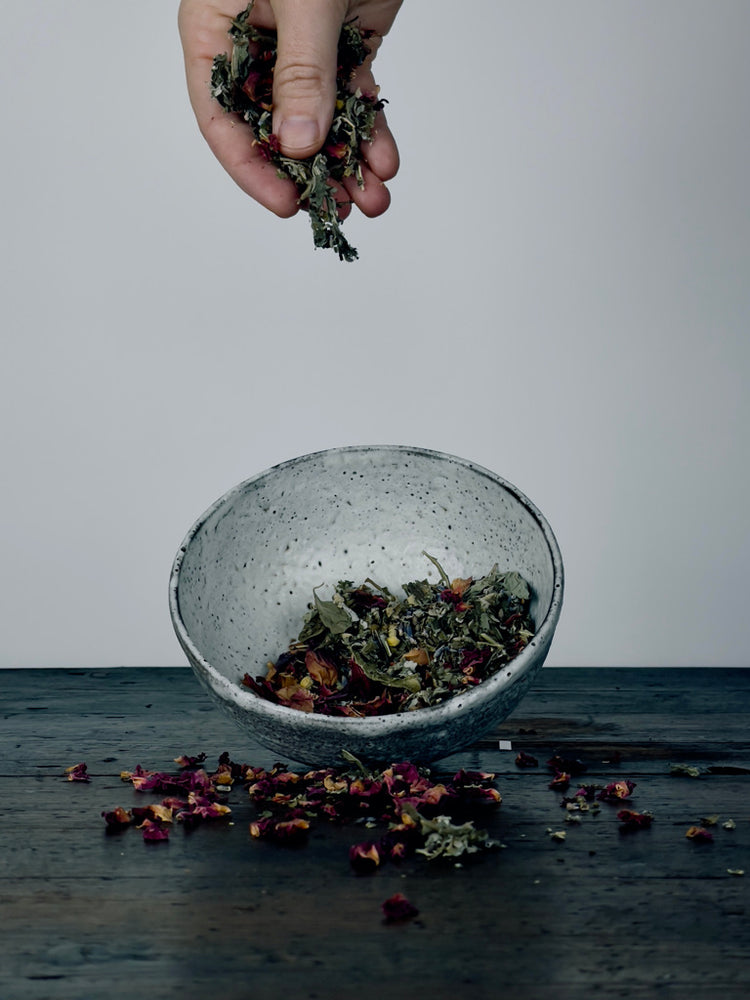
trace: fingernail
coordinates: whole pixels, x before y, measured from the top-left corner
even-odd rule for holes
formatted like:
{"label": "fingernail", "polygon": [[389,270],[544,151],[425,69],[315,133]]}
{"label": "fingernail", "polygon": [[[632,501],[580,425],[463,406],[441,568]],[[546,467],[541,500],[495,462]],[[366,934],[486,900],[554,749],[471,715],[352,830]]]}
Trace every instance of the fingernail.
{"label": "fingernail", "polygon": [[282,148],[289,152],[296,150],[306,150],[319,142],[319,129],[316,121],[302,117],[293,116],[284,120],[279,127],[278,136]]}

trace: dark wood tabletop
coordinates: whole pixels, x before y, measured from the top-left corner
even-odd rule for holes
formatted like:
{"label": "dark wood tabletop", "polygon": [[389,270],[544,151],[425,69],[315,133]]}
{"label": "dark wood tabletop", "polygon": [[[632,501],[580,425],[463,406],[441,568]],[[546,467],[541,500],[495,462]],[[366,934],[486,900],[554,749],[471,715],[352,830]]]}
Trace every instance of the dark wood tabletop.
{"label": "dark wood tabletop", "polygon": [[[348,846],[365,838],[364,828],[315,822],[305,843],[288,848],[250,836],[249,825],[259,812],[239,781],[227,797],[232,817],[187,829],[175,824],[168,841],[147,843],[134,825],[108,836],[101,812],[158,800],[120,780],[123,769],[176,770],[175,756],[206,753],[208,767],[226,750],[234,761],[269,768],[277,757],[249,740],[209,702],[188,668],[0,671],[0,997],[7,1000],[141,996],[160,998],[447,998],[573,999],[595,996],[646,998],[750,997],[750,669],[545,669],[512,716],[472,748],[432,765],[433,778],[448,778],[461,768],[495,772],[502,805],[481,807],[481,825],[503,846],[456,863],[413,856],[362,876],[350,867]],[[581,784],[602,786],[619,781],[636,783],[628,800],[570,813],[561,802]],[[404,922],[385,923],[381,904],[396,893],[404,894],[420,912]],[[550,788],[554,754],[582,766],[567,792]],[[624,834],[616,814],[624,807],[654,815],[652,826]],[[90,781],[68,782],[65,768],[85,761]],[[538,766],[522,768],[515,762],[520,751],[538,759]],[[712,835],[685,836],[692,826]]]}

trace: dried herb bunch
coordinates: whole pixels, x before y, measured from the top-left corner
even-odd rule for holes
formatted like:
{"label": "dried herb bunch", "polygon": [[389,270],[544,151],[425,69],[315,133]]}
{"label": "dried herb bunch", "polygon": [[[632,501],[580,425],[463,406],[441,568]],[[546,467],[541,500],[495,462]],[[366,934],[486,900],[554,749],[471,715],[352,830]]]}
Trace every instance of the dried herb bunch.
{"label": "dried herb bunch", "polygon": [[299,636],[275,663],[269,663],[266,677],[245,675],[242,683],[267,700],[303,711],[330,715],[365,716],[409,711],[438,704],[482,682],[515,657],[527,645],[535,630],[529,613],[530,587],[516,571],[500,572],[496,565],[485,577],[450,580],[438,561],[425,553],[440,573],[440,582],[416,581],[403,584],[405,598],[401,600],[369,578],[360,586],[341,580],[335,587],[332,600],[322,600],[315,591]]}
{"label": "dried herb bunch", "polygon": [[353,261],[359,256],[342,232],[332,182],[354,176],[363,187],[360,151],[360,144],[372,138],[376,114],[385,104],[374,95],[350,90],[350,82],[355,71],[370,54],[366,41],[374,32],[360,28],[352,21],[343,25],[338,48],[337,97],[333,121],[322,149],[314,156],[301,160],[284,156],[280,151],[278,139],[272,131],[272,90],[277,48],[277,33],[252,26],[250,19],[253,2],[232,21],[229,31],[233,44],[231,56],[220,54],[214,58],[211,82],[212,94],[226,111],[238,114],[250,125],[261,152],[277,167],[280,176],[289,178],[296,184],[300,203],[308,207],[315,247],[334,249],[342,260]]}

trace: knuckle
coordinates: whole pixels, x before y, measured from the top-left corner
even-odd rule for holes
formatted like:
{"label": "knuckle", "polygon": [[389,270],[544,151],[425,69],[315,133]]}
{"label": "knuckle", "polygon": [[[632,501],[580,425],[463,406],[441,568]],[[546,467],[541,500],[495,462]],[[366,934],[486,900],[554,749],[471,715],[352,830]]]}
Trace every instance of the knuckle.
{"label": "knuckle", "polygon": [[281,65],[277,64],[274,75],[274,86],[283,90],[292,89],[301,96],[317,97],[323,89],[327,89],[329,82],[321,67],[301,61],[292,61]]}

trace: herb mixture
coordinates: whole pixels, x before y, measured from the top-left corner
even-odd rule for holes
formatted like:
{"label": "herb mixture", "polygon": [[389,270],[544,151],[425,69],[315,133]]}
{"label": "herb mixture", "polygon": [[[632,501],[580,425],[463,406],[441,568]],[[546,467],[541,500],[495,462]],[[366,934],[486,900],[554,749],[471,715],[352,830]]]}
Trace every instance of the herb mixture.
{"label": "herb mixture", "polygon": [[300,202],[308,208],[315,247],[334,249],[341,260],[353,261],[359,256],[342,232],[332,182],[355,176],[360,187],[364,185],[361,167],[360,144],[372,139],[376,115],[386,103],[373,95],[351,90],[349,84],[355,69],[365,61],[369,53],[366,41],[374,32],[361,29],[353,22],[344,23],[339,41],[337,73],[337,97],[333,121],[322,149],[312,157],[300,161],[281,154],[277,137],[272,131],[272,90],[277,48],[276,32],[257,28],[249,23],[253,2],[232,21],[229,33],[234,45],[231,56],[217,55],[213,63],[211,83],[212,94],[226,111],[236,113],[248,123],[262,154],[277,167],[278,173],[296,183]]}
{"label": "herb mixture", "polygon": [[342,580],[335,587],[332,601],[319,598],[316,587],[300,635],[275,662],[269,662],[266,677],[245,675],[242,683],[263,698],[304,712],[357,717],[410,711],[438,704],[481,683],[518,654],[533,636],[534,626],[529,613],[530,587],[516,571],[500,572],[496,565],[485,577],[449,579],[438,560],[424,553],[440,573],[440,582],[416,581],[403,584],[404,600],[368,578],[361,586]]}
{"label": "herb mixture", "polygon": [[[205,770],[206,753],[176,757],[179,773],[146,770],[139,765],[132,771],[122,771],[120,777],[137,791],[162,794],[161,802],[126,809],[120,806],[102,813],[108,833],[115,833],[135,825],[147,842],[166,841],[177,823],[188,829],[209,821],[231,821],[232,808],[222,801],[236,783],[243,784],[258,813],[249,825],[250,836],[288,846],[305,841],[316,820],[343,823],[367,822],[368,828],[387,827],[379,836],[350,845],[349,862],[356,872],[369,875],[387,861],[397,862],[416,854],[430,860],[476,854],[499,846],[473,823],[478,808],[502,802],[491,773],[461,770],[450,779],[434,782],[429,770],[404,761],[380,770],[369,770],[350,753],[342,752],[346,764],[299,773],[279,763],[268,769],[233,762],[227,753],[221,754],[215,771]],[[404,897],[392,899],[393,911],[384,911],[387,920],[405,919],[414,914]],[[85,763],[67,769],[68,780],[87,780]]]}

